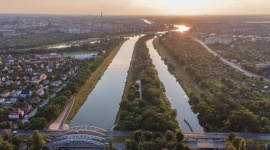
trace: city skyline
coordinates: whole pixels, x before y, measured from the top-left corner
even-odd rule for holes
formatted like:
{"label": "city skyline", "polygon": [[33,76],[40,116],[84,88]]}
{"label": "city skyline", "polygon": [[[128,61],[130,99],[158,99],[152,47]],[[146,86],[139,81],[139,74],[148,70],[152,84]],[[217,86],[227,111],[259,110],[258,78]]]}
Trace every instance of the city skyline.
{"label": "city skyline", "polygon": [[146,0],[142,1],[138,0],[116,0],[112,1],[106,0],[76,0],[76,2],[73,0],[24,0],[25,1],[18,0],[14,0],[10,1],[6,0],[0,0],[0,13],[30,14],[80,14],[95,15],[99,15],[100,11],[107,15],[205,15],[203,14],[212,15],[227,15],[262,14],[270,14],[270,8],[269,10],[270,1],[266,0],[199,0],[165,0]]}

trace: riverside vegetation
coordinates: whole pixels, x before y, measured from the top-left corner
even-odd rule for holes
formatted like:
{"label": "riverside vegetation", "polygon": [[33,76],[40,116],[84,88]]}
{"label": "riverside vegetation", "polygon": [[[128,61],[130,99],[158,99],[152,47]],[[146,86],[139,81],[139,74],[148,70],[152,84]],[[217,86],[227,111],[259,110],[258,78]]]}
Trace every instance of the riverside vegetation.
{"label": "riverside vegetation", "polygon": [[[129,73],[133,73],[132,78],[132,82],[130,86],[124,88],[128,88],[128,93],[125,93],[121,102],[119,110],[116,121],[117,126],[114,128],[117,130],[135,130],[139,129],[155,131],[175,130],[180,128],[176,119],[177,114],[176,110],[173,110],[165,94],[165,89],[163,85],[160,81],[158,77],[157,73],[150,57],[149,51],[146,45],[146,41],[154,37],[152,35],[148,35],[143,37],[141,37],[137,42],[133,54],[130,68],[132,71],[129,70]],[[139,89],[139,85],[135,82],[139,80],[141,81],[142,98],[140,98]]]}
{"label": "riverside vegetation", "polygon": [[[226,132],[231,131],[244,132],[242,131],[255,132],[259,132],[270,133],[270,114],[269,112],[270,104],[268,96],[260,91],[264,84],[262,80],[250,78],[222,63],[219,58],[208,52],[198,43],[194,41],[188,36],[177,33],[173,33],[169,34],[166,34],[161,37],[158,42],[171,54],[178,63],[189,75],[191,79],[198,83],[198,85],[206,91],[212,96],[208,96],[203,93],[194,93],[198,92],[191,89],[185,89],[190,98],[189,102],[194,113],[198,114],[199,123],[204,127],[205,131],[221,131]],[[173,72],[176,67],[172,64],[168,64],[170,71]],[[179,80],[181,84],[181,77]]]}

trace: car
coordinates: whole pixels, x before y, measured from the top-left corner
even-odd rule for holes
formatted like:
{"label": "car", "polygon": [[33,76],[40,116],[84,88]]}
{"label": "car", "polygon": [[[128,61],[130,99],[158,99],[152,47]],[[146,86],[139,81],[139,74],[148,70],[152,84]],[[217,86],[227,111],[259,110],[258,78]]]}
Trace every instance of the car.
{"label": "car", "polygon": [[28,116],[29,115],[25,115],[24,118],[27,118]]}
{"label": "car", "polygon": [[12,134],[17,134],[18,132],[14,130],[13,132],[12,130]]}
{"label": "car", "polygon": [[46,139],[45,141],[48,143],[49,142],[51,142],[51,139]]}

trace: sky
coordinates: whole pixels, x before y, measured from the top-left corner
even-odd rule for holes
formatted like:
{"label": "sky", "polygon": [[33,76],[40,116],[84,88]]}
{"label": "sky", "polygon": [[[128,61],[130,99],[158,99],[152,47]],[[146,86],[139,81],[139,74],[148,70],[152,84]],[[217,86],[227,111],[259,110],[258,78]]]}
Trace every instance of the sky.
{"label": "sky", "polygon": [[212,15],[218,14],[216,15],[251,14],[270,14],[270,0],[0,0],[0,13],[11,13],[34,14],[87,14],[92,15],[99,14],[101,10],[104,15],[171,15],[205,15],[203,14]]}

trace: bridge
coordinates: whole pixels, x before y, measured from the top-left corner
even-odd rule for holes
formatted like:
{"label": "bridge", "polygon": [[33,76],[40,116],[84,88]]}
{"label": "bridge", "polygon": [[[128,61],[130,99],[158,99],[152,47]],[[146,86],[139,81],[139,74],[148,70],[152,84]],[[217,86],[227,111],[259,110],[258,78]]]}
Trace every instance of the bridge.
{"label": "bridge", "polygon": [[76,148],[99,149],[104,149],[104,146],[108,144],[107,142],[106,135],[107,130],[98,127],[85,125],[80,125],[82,126],[77,126],[71,127],[67,130],[62,130],[51,132],[49,131],[52,138],[52,141],[46,144],[47,147],[52,147],[53,149],[66,148]]}
{"label": "bridge", "polygon": [[[108,131],[104,129],[93,126],[84,125],[78,126],[71,127],[67,130],[47,131],[43,132],[46,134],[50,134],[53,140],[49,143],[46,143],[46,146],[56,148],[82,148],[99,149],[103,149],[106,144],[108,144],[108,139],[117,136],[133,136],[133,131]],[[190,147],[194,147],[198,149],[223,149],[225,145],[227,137],[228,137],[229,133],[205,133],[187,132],[183,132],[186,141],[183,143]],[[261,140],[270,140],[270,134],[248,133],[235,133],[235,135],[246,139]],[[116,143],[124,148],[124,142]],[[165,135],[165,132],[160,132],[161,134]],[[142,135],[145,133],[142,131]]]}

